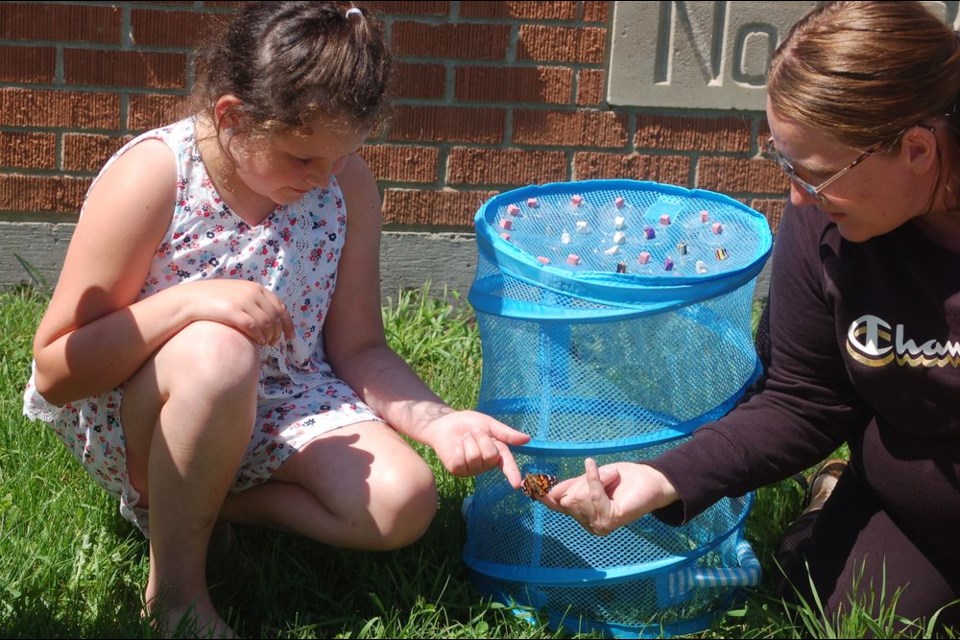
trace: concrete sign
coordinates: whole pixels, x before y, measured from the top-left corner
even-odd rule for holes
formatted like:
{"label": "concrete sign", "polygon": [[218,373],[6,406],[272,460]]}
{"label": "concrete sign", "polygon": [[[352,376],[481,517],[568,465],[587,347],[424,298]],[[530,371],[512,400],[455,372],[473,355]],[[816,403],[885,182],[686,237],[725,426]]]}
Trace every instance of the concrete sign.
{"label": "concrete sign", "polygon": [[[607,101],[616,106],[764,110],[766,69],[773,52],[795,22],[818,3],[811,1],[756,2],[752,1],[627,1],[614,3],[613,26],[608,74]],[[956,29],[958,25],[958,1],[923,3]]]}
{"label": "concrete sign", "polygon": [[773,51],[795,22],[817,3],[800,1],[778,2],[661,1],[640,2],[614,2],[613,30],[608,78],[607,100],[612,105],[689,108],[763,110],[765,106],[765,86],[766,68]]}

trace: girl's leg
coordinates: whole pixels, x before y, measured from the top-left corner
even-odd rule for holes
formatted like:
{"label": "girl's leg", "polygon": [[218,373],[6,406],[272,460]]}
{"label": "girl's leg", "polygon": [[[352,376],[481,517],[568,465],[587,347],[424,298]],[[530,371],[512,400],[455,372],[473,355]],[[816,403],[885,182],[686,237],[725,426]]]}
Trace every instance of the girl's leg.
{"label": "girl's leg", "polygon": [[413,542],[425,533],[437,510],[437,494],[433,472],[420,455],[393,429],[381,422],[364,422],[337,429],[320,436],[288,459],[268,482],[228,496],[220,515],[226,521],[262,525],[299,534],[330,545],[346,548],[380,550],[400,548]]}
{"label": "girl's leg", "polygon": [[205,563],[210,533],[251,436],[255,417],[259,362],[258,348],[240,332],[219,323],[201,322],[191,324],[165,344],[124,387],[121,415],[127,446],[127,464],[131,483],[142,495],[141,505],[150,508],[150,573],[145,595],[147,608],[169,632],[189,612],[199,626],[227,636],[233,633],[214,610],[206,584]]}

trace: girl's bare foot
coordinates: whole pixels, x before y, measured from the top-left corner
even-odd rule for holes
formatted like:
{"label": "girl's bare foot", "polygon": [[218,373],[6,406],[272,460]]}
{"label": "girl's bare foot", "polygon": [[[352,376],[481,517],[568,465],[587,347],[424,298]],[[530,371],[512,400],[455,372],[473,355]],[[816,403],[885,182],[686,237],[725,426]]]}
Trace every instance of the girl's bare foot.
{"label": "girl's bare foot", "polygon": [[184,606],[162,607],[155,597],[140,614],[153,629],[157,636],[163,638],[239,638],[236,633],[219,615],[209,602],[202,605],[194,603]]}
{"label": "girl's bare foot", "polygon": [[174,608],[164,612],[162,628],[168,631],[162,637],[193,638],[206,638],[217,639],[238,637],[232,628],[212,608],[205,611],[192,605],[184,608]]}

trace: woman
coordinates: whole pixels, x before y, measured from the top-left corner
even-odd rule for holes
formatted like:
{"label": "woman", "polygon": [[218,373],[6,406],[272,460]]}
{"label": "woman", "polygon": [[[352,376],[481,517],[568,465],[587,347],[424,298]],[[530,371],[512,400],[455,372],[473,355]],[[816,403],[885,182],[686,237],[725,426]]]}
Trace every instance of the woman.
{"label": "woman", "polygon": [[[790,199],[777,234],[767,317],[758,335],[769,336],[769,345],[758,344],[767,369],[758,390],[723,419],[700,428],[691,439],[656,459],[598,466],[587,459],[584,475],[559,483],[542,502],[577,519],[586,529],[601,536],[650,512],[671,525],[685,522],[722,497],[739,495],[810,468],[846,442],[850,451],[849,465],[831,464],[828,472],[841,476],[826,501],[822,493],[785,534],[776,559],[785,572],[777,587],[783,596],[810,598],[811,583],[830,615],[849,607],[851,596],[876,613],[900,587],[895,612],[908,619],[927,618],[960,596],[960,552],[955,541],[960,524],[960,175],[957,164],[960,135],[957,114],[960,85],[960,42],[954,32],[918,2],[829,2],[813,10],[795,25],[774,55],[769,68],[767,114],[771,134],[764,151],[790,178]],[[960,604],[941,611],[939,621],[955,626],[960,618]],[[817,488],[831,489],[821,474]]]}

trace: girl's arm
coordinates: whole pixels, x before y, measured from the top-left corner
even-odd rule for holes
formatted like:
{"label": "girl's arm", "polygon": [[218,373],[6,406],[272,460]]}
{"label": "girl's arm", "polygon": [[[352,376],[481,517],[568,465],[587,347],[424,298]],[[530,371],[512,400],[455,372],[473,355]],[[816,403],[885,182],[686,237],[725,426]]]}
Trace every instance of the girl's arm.
{"label": "girl's arm", "polygon": [[379,275],[380,242],[382,217],[378,193],[372,176],[362,159],[354,154],[337,177],[345,198],[348,213],[346,239],[338,269],[337,282],[324,328],[325,350],[337,375],[355,389],[378,414],[400,431],[416,439],[419,432],[430,420],[453,410],[425,386],[407,364],[388,347],[382,320]]}
{"label": "girl's arm", "polygon": [[485,415],[472,411],[455,411],[430,390],[409,366],[389,348],[386,341],[381,313],[379,260],[382,216],[379,195],[373,176],[361,158],[354,154],[337,177],[347,205],[348,217],[346,241],[339,265],[337,283],[324,329],[326,353],[337,375],[351,386],[371,408],[398,431],[433,448],[448,469],[456,475],[472,475],[500,465],[515,488],[520,484],[519,472],[506,444],[526,443],[529,437]]}
{"label": "girl's arm", "polygon": [[88,195],[67,252],[56,289],[35,335],[36,387],[49,402],[60,404],[112,388],[131,376],[180,322],[178,309],[155,299],[133,308],[157,246],[171,220],[176,187],[176,172],[172,153],[159,141],[147,140],[120,156],[97,180]]}
{"label": "girl's arm", "polygon": [[37,389],[49,403],[61,404],[112,389],[130,378],[164,342],[192,321],[205,318],[237,326],[255,340],[268,343],[279,336],[276,321],[278,300],[257,284],[237,281],[215,281],[177,285],[137,302],[156,249],[170,225],[175,203],[177,178],[174,157],[167,146],[156,140],[145,140],[126,152],[104,171],[90,191],[66,255],[60,278],[34,339]]}

